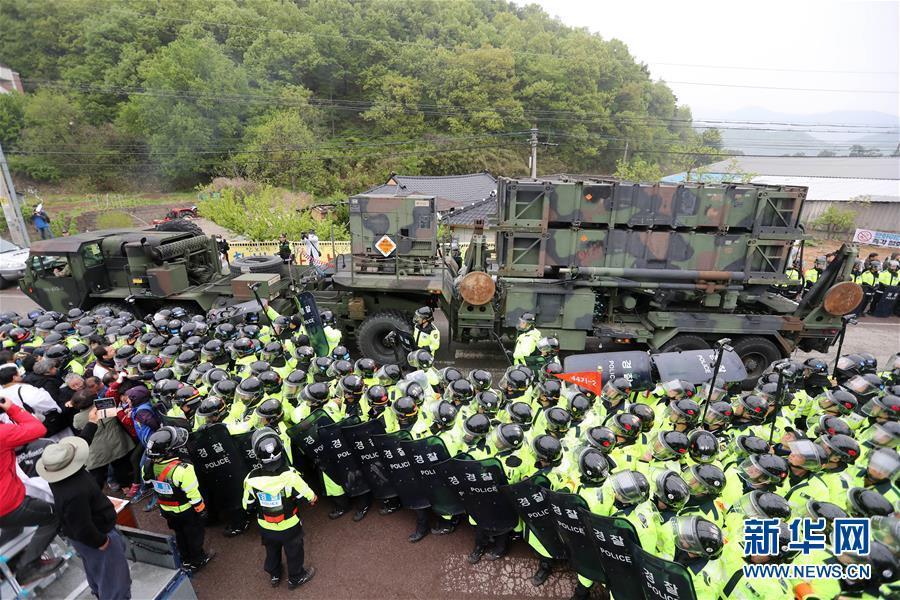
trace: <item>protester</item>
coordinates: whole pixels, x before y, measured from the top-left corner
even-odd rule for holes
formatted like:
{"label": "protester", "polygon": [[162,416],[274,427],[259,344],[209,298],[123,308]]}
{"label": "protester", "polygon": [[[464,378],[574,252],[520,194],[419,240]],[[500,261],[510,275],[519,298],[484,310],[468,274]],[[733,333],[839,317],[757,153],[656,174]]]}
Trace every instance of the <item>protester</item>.
{"label": "protester", "polygon": [[54,505],[60,520],[62,532],[69,540],[82,560],[86,577],[92,594],[101,600],[127,600],[131,598],[131,577],[126,555],[126,544],[116,528],[116,512],[112,503],[101,491],[94,477],[85,470],[90,454],[89,445],[84,439],[72,436],[46,448],[37,464],[38,473],[49,483],[54,496]]}
{"label": "protester", "polygon": [[[116,416],[101,416],[97,425],[97,430],[89,446],[89,456],[85,466],[87,470],[95,479],[98,486],[103,489],[107,482],[108,466],[112,469],[111,491],[118,491],[123,488],[130,489],[133,481],[130,455],[135,444],[124,426]],[[80,411],[74,417],[73,426],[81,432],[88,422],[96,398],[86,389],[75,394],[72,400],[73,406]]]}
{"label": "protester", "polygon": [[15,364],[0,365],[0,398],[5,398],[16,404],[35,415],[48,428],[47,437],[51,439],[59,439],[71,434],[67,419],[57,404],[47,391],[22,382],[22,378]]}
{"label": "protester", "polygon": [[26,495],[25,487],[16,471],[16,448],[37,440],[46,434],[46,429],[40,421],[7,398],[0,397],[0,412],[12,422],[0,422],[0,491],[0,528],[31,527],[35,525],[37,529],[19,558],[16,573],[18,584],[24,585],[48,575],[61,565],[62,559],[41,560],[41,556],[56,534],[59,524],[52,505],[42,500]]}
{"label": "protester", "polygon": [[46,212],[44,211],[42,203],[39,203],[33,210],[31,217],[32,222],[42,239],[54,238],[50,228],[50,219]]}

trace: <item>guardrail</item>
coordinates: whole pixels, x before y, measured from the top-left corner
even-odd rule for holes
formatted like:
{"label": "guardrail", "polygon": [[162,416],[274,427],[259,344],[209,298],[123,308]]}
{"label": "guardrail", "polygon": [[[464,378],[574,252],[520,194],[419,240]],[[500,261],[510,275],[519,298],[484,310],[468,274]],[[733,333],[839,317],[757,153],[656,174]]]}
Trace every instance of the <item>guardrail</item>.
{"label": "guardrail", "polygon": [[[230,258],[252,255],[278,255],[279,242],[275,240],[269,241],[263,241],[227,240],[230,247]],[[331,240],[325,241],[320,240],[318,244],[321,255],[321,262],[333,262],[335,255],[351,254],[351,242],[346,240],[335,241],[332,246]],[[296,264],[308,264],[304,242],[300,241],[290,241]],[[460,250],[464,255],[468,248],[469,242],[459,244]],[[488,249],[493,250],[494,243],[487,244]]]}

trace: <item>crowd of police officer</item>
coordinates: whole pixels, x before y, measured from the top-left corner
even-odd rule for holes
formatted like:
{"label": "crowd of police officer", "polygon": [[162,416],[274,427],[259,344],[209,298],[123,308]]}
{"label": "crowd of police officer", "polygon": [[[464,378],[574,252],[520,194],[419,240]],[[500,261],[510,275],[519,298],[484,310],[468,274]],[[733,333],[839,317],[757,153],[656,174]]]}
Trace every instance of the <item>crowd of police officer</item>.
{"label": "crowd of police officer", "polygon": [[[554,489],[580,495],[594,514],[626,518],[635,528],[642,548],[685,566],[692,575],[698,598],[889,597],[899,593],[897,579],[900,550],[900,456],[900,353],[880,370],[871,354],[842,355],[832,371],[822,359],[774,363],[749,393],[719,379],[697,387],[683,380],[661,381],[651,390],[635,390],[625,377],[606,381],[600,394],[562,381],[558,340],[540,333],[530,312],[520,318],[512,365],[496,382],[488,370],[435,369],[433,360],[442,342],[430,307],[416,310],[411,337],[414,347],[400,364],[377,364],[367,357],[352,361],[333,313],[321,314],[329,351],[317,357],[300,317],[279,315],[270,308],[245,314],[241,323],[214,322],[176,307],[139,320],[127,311],[102,307],[91,311],[3,313],[0,337],[3,347],[19,357],[28,352],[54,359],[61,368],[85,372],[97,360],[114,357],[105,381],[109,395],[128,404],[136,423],[152,423],[133,411],[150,409],[161,416],[155,429],[140,437],[145,449],[143,480],[153,487],[161,512],[174,532],[186,569],[196,572],[212,557],[203,550],[206,508],[193,465],[184,450],[191,433],[221,422],[234,436],[252,431],[252,448],[260,465],[245,478],[242,507],[229,516],[226,536],[241,535],[255,516],[267,552],[264,567],[274,587],[282,582],[284,555],[290,589],[307,582],[316,571],[304,564],[301,503],[316,503],[317,496],[293,465],[287,429],[319,410],[337,421],[383,419],[385,432],[407,430],[414,439],[438,436],[451,455],[498,458],[511,485],[542,473]],[[873,517],[871,553],[803,557],[809,563],[871,564],[872,579],[795,581],[744,578],[741,567],[749,562],[792,562],[788,519],[833,519],[846,516]],[[506,535],[492,535],[471,519],[476,531],[469,562],[501,559],[517,539],[524,539],[542,559],[531,583],[542,586],[555,566],[547,551],[525,525]],[[743,556],[743,522],[750,518],[782,518],[777,556]],[[461,518],[418,509],[409,542],[454,532]],[[323,473],[320,487],[333,503],[329,518],[338,519],[352,508],[342,487]],[[364,519],[372,502],[364,495],[352,519]],[[580,577],[575,597],[587,597],[593,582]],[[385,515],[400,509],[400,502],[388,500],[379,509]]]}
{"label": "crowd of police officer", "polygon": [[[851,275],[853,281],[863,288],[864,296],[862,302],[854,311],[855,315],[874,314],[886,292],[900,286],[900,254],[896,253],[883,263],[874,253],[865,260],[857,259],[854,264]],[[801,273],[802,268],[799,258],[784,272],[789,282],[776,286],[776,291],[790,298],[797,298],[816,283],[828,265],[828,256],[817,256],[812,267]],[[890,313],[897,313],[900,309],[899,302]]]}

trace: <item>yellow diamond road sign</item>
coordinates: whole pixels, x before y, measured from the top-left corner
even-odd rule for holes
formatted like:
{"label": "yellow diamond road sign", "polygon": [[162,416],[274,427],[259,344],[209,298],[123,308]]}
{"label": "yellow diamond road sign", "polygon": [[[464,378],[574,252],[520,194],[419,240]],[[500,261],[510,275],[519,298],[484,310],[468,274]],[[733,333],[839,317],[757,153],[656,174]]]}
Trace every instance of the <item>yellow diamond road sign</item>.
{"label": "yellow diamond road sign", "polygon": [[397,247],[397,245],[389,236],[385,235],[377,241],[375,245],[376,249],[385,257],[387,257],[391,255]]}

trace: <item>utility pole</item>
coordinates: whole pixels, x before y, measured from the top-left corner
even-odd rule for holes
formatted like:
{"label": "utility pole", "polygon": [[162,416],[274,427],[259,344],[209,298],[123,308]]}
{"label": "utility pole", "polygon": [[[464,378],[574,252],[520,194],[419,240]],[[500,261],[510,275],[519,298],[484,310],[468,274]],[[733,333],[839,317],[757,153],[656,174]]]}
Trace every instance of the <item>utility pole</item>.
{"label": "utility pole", "polygon": [[556,143],[542,142],[538,142],[538,129],[536,125],[530,129],[530,147],[531,149],[529,162],[530,168],[530,177],[533,179],[537,179],[537,148],[539,145],[544,146],[556,146],[560,145]]}
{"label": "utility pole", "polygon": [[12,242],[24,248],[30,247],[30,242],[28,234],[19,204],[18,199],[1,144],[0,145],[0,200]]}
{"label": "utility pole", "polygon": [[623,159],[623,163],[627,163],[629,144],[629,140],[626,139],[626,142],[624,150]]}

